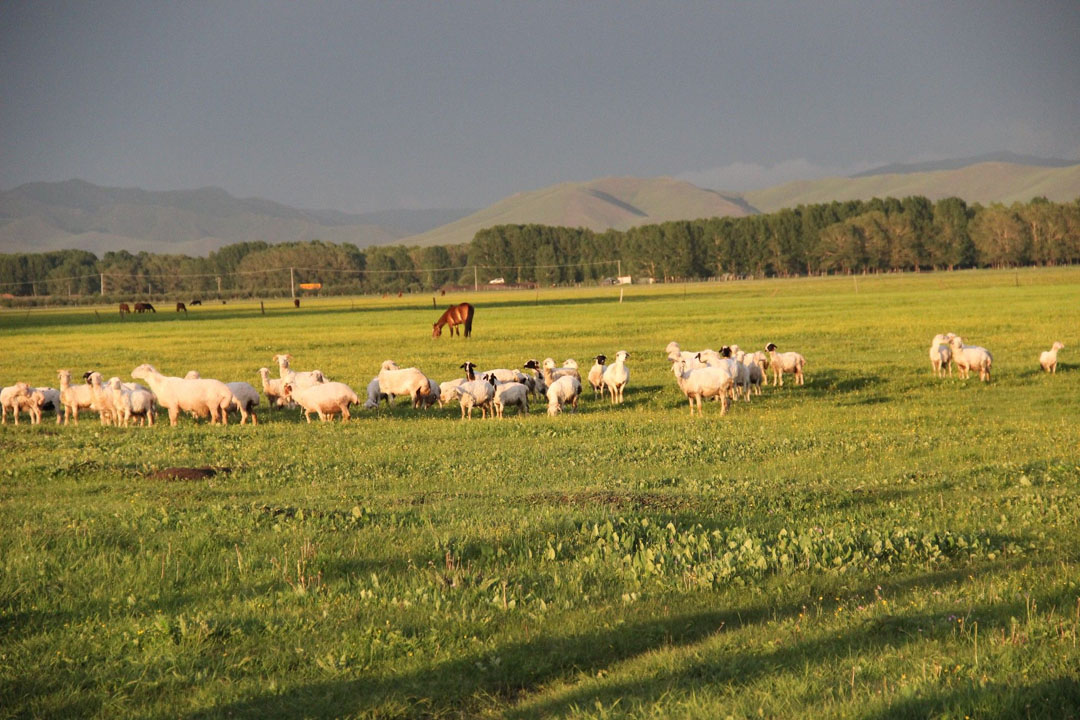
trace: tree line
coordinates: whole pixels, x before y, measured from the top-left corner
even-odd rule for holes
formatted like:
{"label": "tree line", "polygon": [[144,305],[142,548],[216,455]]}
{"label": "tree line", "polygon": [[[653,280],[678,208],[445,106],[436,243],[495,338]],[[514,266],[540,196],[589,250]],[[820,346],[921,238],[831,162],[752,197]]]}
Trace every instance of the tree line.
{"label": "tree line", "polygon": [[1028,203],[969,205],[957,197],[932,202],[922,196],[805,205],[768,214],[668,222],[618,231],[595,232],[587,229],[530,225],[501,225],[479,231],[468,245],[426,247],[376,246],[361,250],[355,246],[314,241],[277,244],[250,242],[226,246],[204,258],[152,253],[108,252],[101,258],[81,250],[0,255],[0,292],[17,296],[123,297],[146,296],[271,296],[289,293],[292,281],[324,283],[324,293],[417,292],[502,277],[507,283],[563,284],[597,282],[619,273],[663,281],[723,277],[759,277],[1080,263],[1080,199],[1064,204],[1036,198]]}

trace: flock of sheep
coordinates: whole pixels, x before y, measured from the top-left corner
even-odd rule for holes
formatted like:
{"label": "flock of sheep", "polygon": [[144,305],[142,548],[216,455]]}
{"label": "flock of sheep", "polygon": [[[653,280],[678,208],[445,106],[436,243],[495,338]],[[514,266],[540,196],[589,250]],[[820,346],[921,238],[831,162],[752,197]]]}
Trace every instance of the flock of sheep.
{"label": "flock of sheep", "polygon": [[[60,388],[34,387],[22,381],[0,390],[3,424],[10,410],[17,425],[21,411],[29,414],[32,425],[41,422],[44,410],[56,412],[56,422],[77,422],[80,410],[96,411],[102,424],[128,426],[132,421],[153,426],[159,407],[166,409],[173,426],[182,412],[226,425],[230,411],[239,415],[240,423],[258,423],[259,391],[248,383],[203,378],[194,370],[182,378],[162,375],[152,365],[144,364],[131,371],[132,378],[145,381],[149,387],[112,377],[106,382],[98,371],[84,373],[85,384],[72,385],[70,370],[58,370]],[[506,407],[517,407],[519,413],[529,413],[529,397],[546,399],[548,415],[555,415],[568,408],[576,411],[583,386],[578,364],[570,358],[560,367],[549,357],[542,362],[530,358],[522,368],[531,372],[503,368],[481,371],[470,361],[463,362],[464,377],[438,384],[416,367],[401,368],[391,360],[384,361],[377,376],[369,382],[364,408],[373,409],[407,395],[415,409],[458,402],[463,419],[471,419],[473,410],[479,408],[482,417],[503,417]],[[719,400],[723,416],[734,399],[750,400],[751,392],[759,395],[771,369],[774,385],[783,386],[785,374],[793,375],[797,386],[804,383],[805,358],[797,352],[779,352],[772,342],[764,350],[746,354],[736,344],[719,350],[683,351],[677,342],[671,342],[665,350],[678,386],[689,402],[691,413],[702,414],[702,399]],[[360,398],[347,384],[328,380],[320,370],[296,371],[291,368],[291,354],[274,355],[280,375],[272,379],[269,368],[259,368],[263,391],[271,408],[300,408],[309,423],[313,413],[325,422],[337,415],[348,421],[352,405],[360,405]],[[929,354],[935,376],[951,375],[954,363],[961,379],[978,370],[981,380],[989,382],[993,356],[983,347],[966,345],[962,338],[950,332],[933,337]],[[630,376],[627,351],[619,351],[610,365],[605,355],[597,355],[586,379],[596,398],[608,396],[612,404],[621,404]],[[1066,346],[1056,341],[1049,351],[1042,352],[1039,359],[1041,370],[1056,374],[1057,353]]]}

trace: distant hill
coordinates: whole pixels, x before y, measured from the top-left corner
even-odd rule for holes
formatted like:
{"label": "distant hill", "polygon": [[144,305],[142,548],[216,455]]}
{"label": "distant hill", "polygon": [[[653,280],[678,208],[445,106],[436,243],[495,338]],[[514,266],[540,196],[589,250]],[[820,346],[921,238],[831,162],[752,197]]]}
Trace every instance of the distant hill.
{"label": "distant hill", "polygon": [[404,242],[411,245],[437,245],[469,242],[478,230],[500,224],[539,224],[573,227],[584,227],[599,231],[610,229],[624,230],[634,226],[677,220],[721,216],[741,216],[754,213],[754,209],[738,197],[700,188],[687,182],[665,177],[649,179],[625,177],[610,177],[593,181],[563,183],[533,191],[518,193],[457,221],[422,234],[406,238]]}
{"label": "distant hill", "polygon": [[132,188],[109,188],[78,180],[53,183],[31,183],[0,193],[0,252],[35,252],[69,248],[84,249],[98,254],[117,249],[174,254],[204,255],[227,244],[259,240],[271,243],[317,239],[338,243],[347,242],[360,246],[393,243],[406,236],[449,222],[469,212],[465,210],[401,211],[356,215],[330,210],[304,210],[257,198],[240,199],[219,188],[158,192]]}
{"label": "distant hill", "polygon": [[913,163],[895,163],[875,168],[851,175],[854,178],[888,174],[900,174],[946,170],[953,170],[984,163],[1005,163],[1038,167],[1065,167],[1076,165],[1078,161],[1037,157],[1004,151],[972,157]]}
{"label": "distant hill", "polygon": [[1033,166],[999,162],[987,162],[954,169],[929,172],[905,172],[853,177],[826,178],[810,181],[796,181],[769,188],[747,192],[743,196],[748,203],[762,212],[771,212],[804,204],[890,196],[899,198],[921,194],[933,201],[946,197],[957,196],[970,203],[1025,202],[1036,196],[1044,196],[1055,202],[1067,202],[1080,197],[1080,163],[1064,167]]}

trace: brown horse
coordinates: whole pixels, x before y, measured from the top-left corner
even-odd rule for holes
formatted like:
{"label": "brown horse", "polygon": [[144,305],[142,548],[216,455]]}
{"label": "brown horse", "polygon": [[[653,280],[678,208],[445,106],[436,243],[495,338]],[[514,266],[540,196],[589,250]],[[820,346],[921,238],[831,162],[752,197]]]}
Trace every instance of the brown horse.
{"label": "brown horse", "polygon": [[187,308],[184,302],[177,302],[176,305],[176,312],[187,312]]}
{"label": "brown horse", "polygon": [[433,338],[441,337],[442,325],[449,325],[451,337],[457,332],[460,336],[460,330],[455,326],[464,324],[464,337],[471,337],[472,324],[474,313],[474,307],[468,303],[461,303],[448,308],[433,325]]}
{"label": "brown horse", "polygon": [[131,313],[131,309],[128,303],[119,303],[119,315],[123,316]]}

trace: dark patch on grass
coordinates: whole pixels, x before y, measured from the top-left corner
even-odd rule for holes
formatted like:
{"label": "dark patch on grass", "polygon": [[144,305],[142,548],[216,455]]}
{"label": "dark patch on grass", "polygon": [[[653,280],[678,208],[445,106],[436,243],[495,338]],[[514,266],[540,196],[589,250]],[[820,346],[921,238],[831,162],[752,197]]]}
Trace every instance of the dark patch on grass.
{"label": "dark patch on grass", "polygon": [[151,479],[160,480],[198,480],[212,478],[220,473],[225,474],[231,472],[231,467],[220,467],[205,466],[201,467],[174,467],[166,468],[150,473],[147,477]]}

